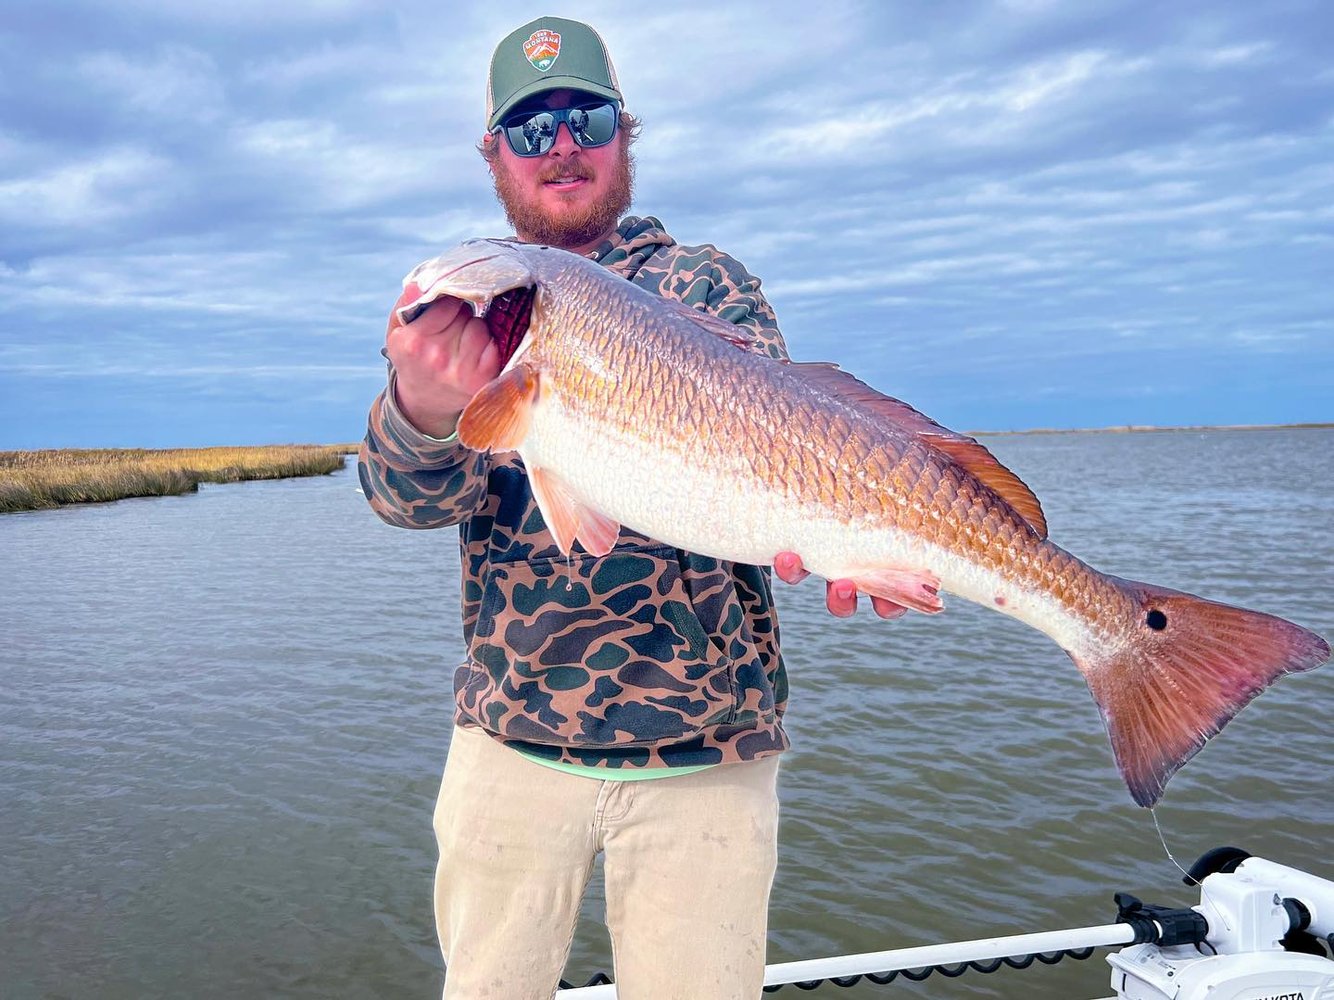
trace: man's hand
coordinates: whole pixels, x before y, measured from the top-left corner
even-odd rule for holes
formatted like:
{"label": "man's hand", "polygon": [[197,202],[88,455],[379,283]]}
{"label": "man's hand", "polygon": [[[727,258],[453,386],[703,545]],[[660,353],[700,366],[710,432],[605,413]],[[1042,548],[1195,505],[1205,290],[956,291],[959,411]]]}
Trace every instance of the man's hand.
{"label": "man's hand", "polygon": [[[396,401],[400,411],[417,429],[428,436],[443,438],[454,432],[461,412],[477,391],[500,373],[501,367],[499,352],[484,321],[475,317],[470,306],[458,298],[444,297],[434,302],[410,323],[402,326],[392,319],[386,340],[386,351],[396,373]],[[394,310],[404,303],[400,300]]]}
{"label": "man's hand", "polygon": [[[838,617],[850,617],[856,613],[858,600],[858,593],[854,581],[843,579],[826,581],[826,601],[829,612]],[[804,567],[800,557],[796,552],[784,551],[776,556],[773,564],[775,573],[786,583],[796,584],[811,574]],[[871,595],[873,610],[883,619],[892,620],[903,616],[908,609],[884,598]]]}

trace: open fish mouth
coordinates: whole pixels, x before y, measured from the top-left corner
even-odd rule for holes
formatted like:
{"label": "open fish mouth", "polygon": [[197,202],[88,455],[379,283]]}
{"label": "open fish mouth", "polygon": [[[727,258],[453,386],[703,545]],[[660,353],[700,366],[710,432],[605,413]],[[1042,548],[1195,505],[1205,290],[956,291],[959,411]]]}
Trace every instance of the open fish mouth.
{"label": "open fish mouth", "polygon": [[513,356],[529,327],[537,289],[537,278],[524,259],[507,240],[470,240],[415,268],[405,280],[404,287],[415,291],[396,312],[399,323],[410,323],[432,302],[447,294],[470,303],[476,316],[484,319],[501,355],[502,367]]}

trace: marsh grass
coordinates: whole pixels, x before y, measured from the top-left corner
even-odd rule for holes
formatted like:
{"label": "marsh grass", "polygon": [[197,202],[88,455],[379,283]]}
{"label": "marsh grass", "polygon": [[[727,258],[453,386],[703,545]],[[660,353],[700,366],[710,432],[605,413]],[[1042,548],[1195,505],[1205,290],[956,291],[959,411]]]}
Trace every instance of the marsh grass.
{"label": "marsh grass", "polygon": [[286,445],[282,446],[226,447],[194,449],[73,449],[0,452],[0,513],[55,507],[67,504],[103,502],[132,497],[176,495],[196,491],[200,482],[226,483],[239,481],[328,474],[344,467],[349,446]]}

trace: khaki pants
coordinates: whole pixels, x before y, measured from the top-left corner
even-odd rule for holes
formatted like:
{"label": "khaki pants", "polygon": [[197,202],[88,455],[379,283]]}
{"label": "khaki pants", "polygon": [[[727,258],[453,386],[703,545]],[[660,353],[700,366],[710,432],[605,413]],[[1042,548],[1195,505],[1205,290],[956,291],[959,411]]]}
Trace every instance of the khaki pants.
{"label": "khaki pants", "polygon": [[753,1000],[761,996],[769,893],[776,865],[778,758],[719,766],[693,774],[643,781],[603,781],[544,768],[476,730],[455,730],[434,819],[440,854],[435,886],[435,919],[447,968],[445,1000],[551,1000],[568,957],[580,904],[597,852],[605,851],[606,908],[619,1000]]}

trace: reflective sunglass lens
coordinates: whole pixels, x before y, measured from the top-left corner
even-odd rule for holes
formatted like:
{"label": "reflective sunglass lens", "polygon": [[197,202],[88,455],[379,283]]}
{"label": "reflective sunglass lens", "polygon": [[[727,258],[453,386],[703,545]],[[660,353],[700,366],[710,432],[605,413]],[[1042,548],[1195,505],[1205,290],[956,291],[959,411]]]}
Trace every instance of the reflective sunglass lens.
{"label": "reflective sunglass lens", "polygon": [[597,106],[575,109],[571,111],[567,120],[571,131],[577,142],[586,147],[605,145],[614,136],[618,115],[617,108],[609,103]]}
{"label": "reflective sunglass lens", "polygon": [[586,144],[588,140],[588,131],[589,115],[586,109],[575,109],[568,115],[568,125],[576,140],[582,145]]}
{"label": "reflective sunglass lens", "polygon": [[518,115],[504,122],[501,127],[513,151],[520,156],[537,156],[547,153],[554,143],[557,130],[561,122],[566,123],[576,143],[585,149],[607,144],[614,136],[618,118],[618,107],[610,102],[578,108],[536,112]]}
{"label": "reflective sunglass lens", "polygon": [[506,126],[506,131],[512,148],[522,155],[536,155],[546,152],[554,142],[556,123],[550,113],[534,114],[517,125]]}

